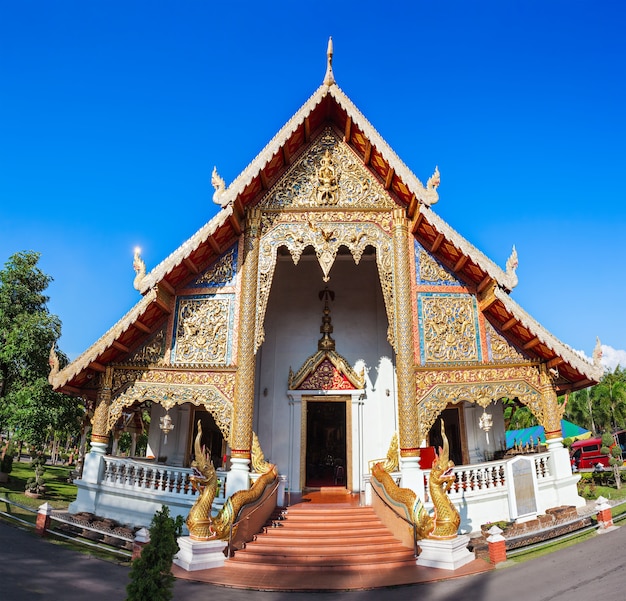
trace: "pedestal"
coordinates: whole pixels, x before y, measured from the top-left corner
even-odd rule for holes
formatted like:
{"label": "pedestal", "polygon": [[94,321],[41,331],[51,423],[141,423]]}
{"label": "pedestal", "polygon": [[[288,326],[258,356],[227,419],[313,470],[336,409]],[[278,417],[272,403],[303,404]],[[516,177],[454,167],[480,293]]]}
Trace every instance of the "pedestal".
{"label": "pedestal", "polygon": [[172,562],[177,565],[188,571],[204,570],[223,566],[226,558],[224,552],[227,545],[226,541],[219,540],[201,541],[194,540],[189,537],[178,538],[179,551]]}
{"label": "pedestal", "polygon": [[466,535],[460,535],[455,538],[449,540],[423,539],[417,542],[421,551],[416,563],[420,566],[451,570],[455,570],[475,559],[474,553],[470,552],[467,548],[470,538]]}

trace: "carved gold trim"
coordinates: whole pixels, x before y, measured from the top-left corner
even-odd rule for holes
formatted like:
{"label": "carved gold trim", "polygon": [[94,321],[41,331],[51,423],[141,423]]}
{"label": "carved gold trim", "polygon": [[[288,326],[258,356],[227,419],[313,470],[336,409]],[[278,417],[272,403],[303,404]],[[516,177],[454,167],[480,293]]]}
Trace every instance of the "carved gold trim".
{"label": "carved gold trim", "polygon": [[279,222],[268,231],[264,231],[260,244],[258,266],[258,309],[256,317],[256,350],[263,342],[265,337],[263,325],[276,264],[278,247],[286,247],[296,266],[305,248],[309,246],[314,248],[326,281],[341,245],[350,250],[356,264],[358,264],[366,247],[371,246],[376,250],[376,258],[380,282],[389,324],[388,337],[390,343],[395,349],[395,338],[392,325],[394,321],[393,288],[393,249],[392,240],[386,232],[377,224],[362,220],[363,216],[350,213],[350,218],[356,221],[340,221],[339,216],[332,213],[326,214],[326,220],[320,223],[318,213],[299,213],[296,220],[285,223]]}
{"label": "carved gold trim", "polygon": [[[294,374],[290,368],[288,389],[293,390],[300,389],[308,378],[313,375],[320,366],[324,360],[329,360],[337,371],[348,379],[353,389],[363,389],[365,385],[364,371],[358,374],[354,371],[345,358],[333,351],[319,351],[308,358],[299,370]],[[329,389],[336,390],[336,388],[329,388],[323,385],[316,385],[323,381],[327,381],[323,377],[322,380],[317,380],[306,388],[313,386],[315,390],[322,390]]]}
{"label": "carved gold trim", "polygon": [[150,401],[160,404],[166,411],[177,405],[188,403],[204,407],[213,417],[216,424],[226,439],[229,435],[233,408],[231,403],[216,386],[209,385],[205,386],[197,386],[162,383],[136,382],[124,392],[118,395],[111,404],[108,417],[107,432],[111,430],[122,414],[124,408],[131,406],[135,403]]}

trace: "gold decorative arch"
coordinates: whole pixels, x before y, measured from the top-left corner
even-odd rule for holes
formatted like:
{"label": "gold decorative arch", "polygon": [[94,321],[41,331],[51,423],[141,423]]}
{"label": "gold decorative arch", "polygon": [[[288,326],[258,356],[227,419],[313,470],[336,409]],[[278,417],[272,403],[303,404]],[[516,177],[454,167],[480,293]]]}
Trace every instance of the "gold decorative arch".
{"label": "gold decorative arch", "polygon": [[484,408],[491,402],[504,398],[516,398],[522,403],[527,406],[540,423],[549,431],[554,430],[554,423],[560,423],[564,408],[556,402],[556,397],[545,393],[545,380],[539,366],[530,364],[525,365],[484,368],[464,368],[436,371],[418,372],[417,413],[421,441],[425,438],[439,415],[448,404],[457,404],[463,401],[475,403]]}
{"label": "gold decorative arch", "polygon": [[115,398],[110,405],[107,423],[107,431],[109,433],[123,413],[124,408],[146,401],[156,402],[168,410],[177,405],[188,403],[205,408],[211,414],[224,437],[228,439],[230,432],[232,409],[232,404],[217,387],[210,385],[204,386],[200,385],[194,386],[165,383],[156,383],[136,382]]}
{"label": "gold decorative arch", "polygon": [[363,214],[355,212],[324,214],[324,221],[319,221],[321,214],[316,212],[303,212],[290,215],[290,221],[277,223],[263,235],[260,245],[258,279],[258,305],[256,329],[256,350],[263,343],[265,335],[263,325],[276,264],[278,247],[286,247],[296,265],[305,249],[310,246],[315,250],[325,281],[329,281],[329,274],[340,247],[344,246],[350,251],[357,266],[367,246],[372,246],[376,251],[376,259],[389,325],[388,340],[395,349],[395,342],[393,334],[394,315],[393,308],[393,249],[391,236],[381,227],[381,223],[390,222],[391,214],[385,213],[376,215],[378,223],[372,223],[372,213]]}

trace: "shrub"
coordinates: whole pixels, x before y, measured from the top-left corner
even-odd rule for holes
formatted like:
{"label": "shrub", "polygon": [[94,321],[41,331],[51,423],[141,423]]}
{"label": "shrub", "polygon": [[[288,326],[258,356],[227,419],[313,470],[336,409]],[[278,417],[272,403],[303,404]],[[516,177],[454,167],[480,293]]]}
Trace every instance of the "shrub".
{"label": "shrub", "polygon": [[176,521],[169,516],[169,508],[165,505],[161,510],[156,512],[152,520],[150,528],[150,542],[143,548],[140,556],[133,561],[130,573],[130,582],[127,587],[127,601],[170,601],[172,597],[172,590],[174,579],[171,569],[172,560],[178,551],[177,538],[181,534],[183,521],[181,516],[177,516]]}

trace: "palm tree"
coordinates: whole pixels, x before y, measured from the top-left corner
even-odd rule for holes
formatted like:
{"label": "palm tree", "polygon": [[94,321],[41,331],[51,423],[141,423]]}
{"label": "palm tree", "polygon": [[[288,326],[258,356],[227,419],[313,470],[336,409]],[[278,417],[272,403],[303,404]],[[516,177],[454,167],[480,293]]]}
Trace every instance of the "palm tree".
{"label": "palm tree", "polygon": [[619,428],[623,428],[626,423],[626,371],[618,366],[613,372],[607,372],[600,382],[592,390],[591,394],[593,401],[593,410],[596,423],[606,431],[612,431]]}

